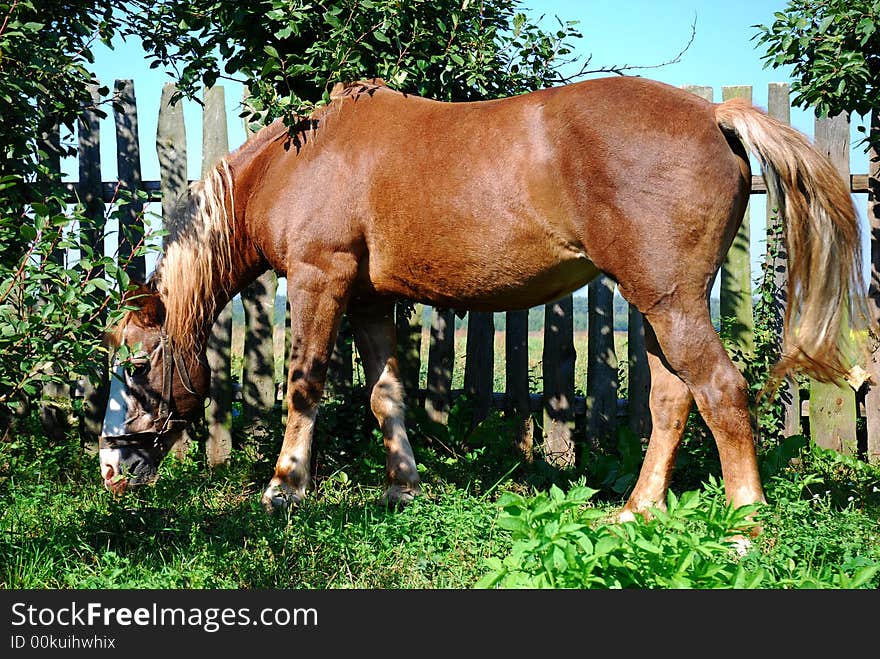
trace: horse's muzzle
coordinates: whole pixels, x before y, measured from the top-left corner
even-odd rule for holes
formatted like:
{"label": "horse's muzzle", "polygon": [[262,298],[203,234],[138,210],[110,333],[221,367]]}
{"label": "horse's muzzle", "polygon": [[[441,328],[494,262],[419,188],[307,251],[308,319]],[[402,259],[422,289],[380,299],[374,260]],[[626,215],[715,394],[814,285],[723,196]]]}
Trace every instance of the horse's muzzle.
{"label": "horse's muzzle", "polygon": [[149,450],[143,448],[129,447],[120,447],[116,448],[100,448],[101,475],[105,488],[114,493],[118,494],[130,487],[152,484],[158,477],[158,463]]}

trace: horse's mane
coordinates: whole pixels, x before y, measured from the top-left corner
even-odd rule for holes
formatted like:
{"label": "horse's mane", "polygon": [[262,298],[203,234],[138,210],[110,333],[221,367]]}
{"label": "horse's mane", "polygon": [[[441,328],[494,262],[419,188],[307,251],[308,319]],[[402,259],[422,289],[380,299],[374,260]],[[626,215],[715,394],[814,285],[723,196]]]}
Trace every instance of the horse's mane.
{"label": "horse's mane", "polygon": [[327,112],[343,98],[373,93],[386,85],[379,79],[336,84],[331,94],[331,103],[300,121],[292,130],[279,118],[252,135],[243,145],[220,160],[203,179],[193,182],[178,200],[171,218],[166,218],[164,250],[150,281],[164,303],[166,315],[164,325],[167,336],[179,351],[195,352],[202,346],[216,312],[216,290],[229,285],[233,266],[233,247],[235,223],[234,179],[236,168],[252,160],[270,143],[287,138],[296,141],[296,132],[314,130],[318,120],[327,118]]}
{"label": "horse's mane", "polygon": [[356,97],[365,94],[372,96],[378,89],[391,89],[382,78],[373,78],[371,79],[336,83],[329,94],[331,102],[340,99],[347,97]]}
{"label": "horse's mane", "polygon": [[165,228],[168,232],[164,242],[164,252],[157,265],[151,281],[164,302],[166,314],[164,327],[169,338],[179,350],[194,352],[206,337],[205,333],[215,315],[216,291],[228,282],[232,267],[232,246],[235,220],[234,215],[233,174],[226,156],[202,179],[191,184],[186,192],[178,200],[172,218],[166,218]]}
{"label": "horse's mane", "polygon": [[250,160],[270,143],[283,135],[286,129],[282,122],[276,120],[251,136],[241,147],[223,157],[201,180],[191,183],[186,192],[178,199],[171,217],[165,219],[164,227],[168,232],[164,240],[164,251],[150,281],[164,302],[166,315],[164,325],[167,336],[179,350],[195,353],[203,343],[216,312],[216,291],[229,286],[232,272],[235,223],[234,174],[237,164]]}

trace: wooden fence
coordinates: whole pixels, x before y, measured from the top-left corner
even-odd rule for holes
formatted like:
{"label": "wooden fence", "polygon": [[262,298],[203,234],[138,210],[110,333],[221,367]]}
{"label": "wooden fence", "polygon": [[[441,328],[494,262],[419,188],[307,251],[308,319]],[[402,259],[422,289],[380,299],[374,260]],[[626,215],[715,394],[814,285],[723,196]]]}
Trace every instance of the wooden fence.
{"label": "wooden fence", "polygon": [[[645,356],[643,323],[639,312],[629,307],[625,355],[615,352],[613,324],[614,284],[602,276],[588,285],[588,332],[585,382],[575,382],[575,359],[573,300],[571,295],[545,306],[540,391],[529,386],[528,310],[505,313],[504,391],[494,391],[495,335],[492,313],[469,313],[463,389],[474,404],[474,424],[487,416],[492,408],[501,408],[520,419],[516,440],[526,448],[536,440],[557,465],[573,464],[576,443],[614,434],[619,424],[625,424],[641,437],[649,436],[651,424],[648,403],[650,380]],[[168,102],[175,90],[169,83],[162,91],[156,142],[160,171],[160,181],[141,180],[137,108],[132,80],[116,80],[114,109],[118,181],[101,182],[99,121],[93,112],[85,112],[79,127],[79,181],[69,186],[93,218],[103,218],[104,204],[114,200],[117,188],[146,191],[149,201],[161,201],[163,217],[169,219],[174,199],[187,185],[186,131],[181,106]],[[232,304],[222,312],[212,332],[208,352],[213,374],[207,420],[210,430],[207,451],[212,464],[224,462],[230,453],[233,398],[240,398],[244,415],[256,420],[283,406],[282,381],[276,383],[274,309],[278,281],[270,271],[240,296],[245,318],[242,383],[236,387],[231,378]],[[880,397],[869,382],[859,390],[811,382],[804,401],[798,388],[788,382],[781,394],[787,433],[798,433],[807,425],[815,443],[874,461],[880,458]],[[410,314],[399,304],[397,322],[402,371],[410,405],[422,405],[433,419],[443,422],[454,398],[463,391],[452,391],[455,352],[453,311],[430,310],[430,322],[423,327],[423,313]],[[752,279],[749,248],[753,237],[749,210],[720,273],[721,316],[733,318],[732,347],[746,353],[753,350]],[[816,120],[814,144],[831,157],[856,194],[869,194],[869,215],[874,216],[878,173],[852,175],[849,170],[849,122],[846,116]],[[204,93],[202,174],[229,150],[223,87],[217,86]],[[356,369],[349,333],[345,324],[333,355],[329,389],[342,392],[353,385]],[[86,429],[93,437],[98,431],[103,403],[101,391],[86,384],[79,389],[86,400]],[[790,110],[788,85],[773,83],[768,88],[768,113],[788,123]],[[779,248],[772,265],[777,289],[775,309],[777,328],[781,328],[783,292],[786,285],[785,254]],[[139,223],[144,205],[137,201],[122,206],[121,223]],[[750,86],[726,86],[721,89],[722,100],[737,96],[752,99]],[[147,275],[143,259],[131,263],[130,274],[141,280]],[[751,184],[753,195],[767,194],[763,179],[756,173]],[[420,379],[423,333],[428,341],[426,376]],[[771,198],[767,200],[767,228],[778,228]],[[714,101],[712,87],[687,87],[693,93]],[[627,374],[626,399],[618,397],[618,372]],[[780,248],[771,238],[767,245]]]}

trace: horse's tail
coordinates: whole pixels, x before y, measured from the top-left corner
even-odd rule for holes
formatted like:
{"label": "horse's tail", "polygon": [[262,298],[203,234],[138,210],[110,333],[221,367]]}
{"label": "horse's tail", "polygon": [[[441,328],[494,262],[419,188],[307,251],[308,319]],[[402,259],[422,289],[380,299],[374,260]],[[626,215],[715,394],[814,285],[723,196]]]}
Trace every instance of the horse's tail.
{"label": "horse's tail", "polygon": [[716,105],[715,118],[722,129],[733,133],[760,161],[767,186],[774,194],[784,223],[788,256],[788,296],[784,314],[782,353],[773,373],[776,382],[797,369],[822,382],[839,381],[851,368],[853,337],[847,335],[850,330],[870,324],[867,308],[867,291],[862,269],[861,237],[849,187],[829,159],[815,149],[801,133],[767,115],[740,98]]}

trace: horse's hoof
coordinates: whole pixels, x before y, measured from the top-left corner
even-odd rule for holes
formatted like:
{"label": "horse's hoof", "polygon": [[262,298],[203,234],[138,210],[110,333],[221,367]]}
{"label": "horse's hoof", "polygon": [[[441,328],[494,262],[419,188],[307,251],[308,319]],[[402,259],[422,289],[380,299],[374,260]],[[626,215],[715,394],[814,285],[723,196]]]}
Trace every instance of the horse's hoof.
{"label": "horse's hoof", "polygon": [[302,500],[302,495],[297,493],[293,488],[286,484],[282,483],[270,484],[262,495],[261,504],[265,511],[270,514],[279,513],[285,513],[289,508],[294,507]]}
{"label": "horse's hoof", "polygon": [[635,514],[632,510],[628,509],[622,509],[618,514],[617,518],[619,523],[633,522],[636,519]]}
{"label": "horse's hoof", "polygon": [[750,551],[752,544],[750,539],[741,535],[736,535],[727,539],[731,543],[731,547],[736,557],[739,558],[746,555]]}
{"label": "horse's hoof", "polygon": [[380,500],[380,505],[398,510],[405,508],[415,497],[421,494],[420,488],[416,485],[391,485],[385,491]]}
{"label": "horse's hoof", "polygon": [[622,523],[636,521],[638,517],[647,522],[653,519],[652,509],[666,510],[666,503],[659,503],[648,500],[641,499],[634,502],[631,500],[621,509],[617,516],[618,523]]}

